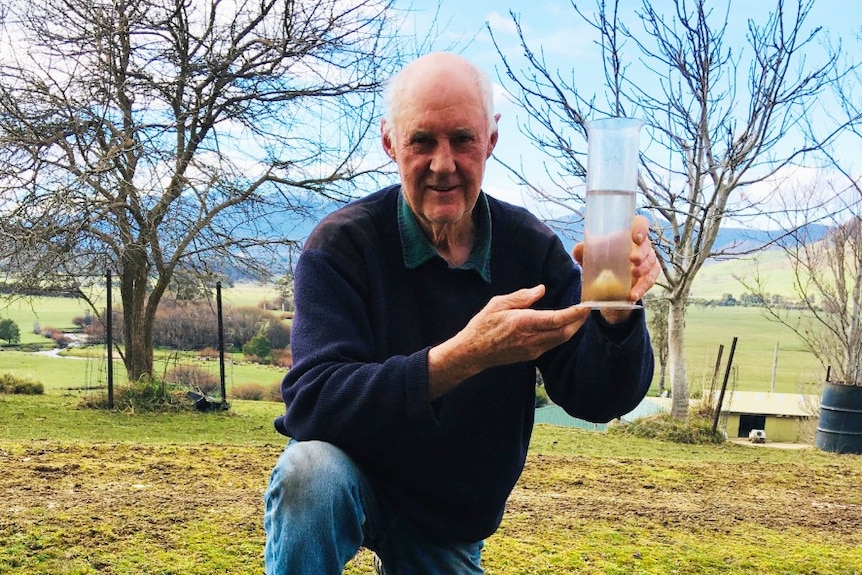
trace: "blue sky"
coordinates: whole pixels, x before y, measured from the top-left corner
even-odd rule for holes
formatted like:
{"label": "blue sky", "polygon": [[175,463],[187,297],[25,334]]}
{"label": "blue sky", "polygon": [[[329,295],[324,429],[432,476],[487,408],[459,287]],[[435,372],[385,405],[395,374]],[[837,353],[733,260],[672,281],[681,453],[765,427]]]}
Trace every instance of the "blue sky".
{"label": "blue sky", "polygon": [[[563,70],[574,70],[591,92],[602,88],[599,53],[594,43],[595,33],[577,18],[569,0],[440,0],[440,12],[433,47],[437,49],[450,49],[462,53],[488,72],[497,81],[500,59],[493,46],[485,22],[490,25],[498,42],[508,57],[517,58],[521,51],[509,10],[518,14],[530,47],[535,51],[542,49],[549,63]],[[846,46],[862,46],[858,38],[860,27],[858,0],[817,0],[807,23],[824,26],[832,43],[841,38]],[[517,106],[498,97],[496,101],[497,111],[501,113],[500,138],[495,155],[511,164],[528,163],[539,178],[542,157],[532,150],[518,130],[518,123],[524,119],[524,114]],[[776,3],[769,0],[736,0],[729,3],[731,27],[726,38],[726,44],[744,46],[747,18],[756,18],[759,22]],[[507,200],[529,205],[531,201],[519,192],[502,167],[490,162],[484,188],[492,194]],[[412,6],[414,12],[412,18],[418,30],[427,30],[438,4],[438,0],[403,0],[402,6]],[[639,0],[629,0],[622,3],[629,15],[643,4]],[[576,2],[584,12],[594,13],[596,4],[593,0]],[[713,2],[712,6],[720,15],[728,8],[728,2]],[[852,155],[862,157],[862,148],[857,137],[853,144]],[[674,6],[669,0],[655,0],[651,3],[661,12],[660,6]],[[794,5],[793,0],[788,0],[785,5]]]}

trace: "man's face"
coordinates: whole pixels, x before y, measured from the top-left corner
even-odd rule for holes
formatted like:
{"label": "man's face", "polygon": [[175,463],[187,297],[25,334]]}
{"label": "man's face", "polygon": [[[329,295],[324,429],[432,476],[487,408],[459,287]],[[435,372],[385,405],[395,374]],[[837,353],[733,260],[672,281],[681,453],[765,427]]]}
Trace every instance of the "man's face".
{"label": "man's face", "polygon": [[383,132],[384,148],[398,165],[405,199],[423,227],[439,228],[458,223],[472,212],[480,191],[484,172],[485,162],[492,152],[497,139],[497,133],[489,134],[487,119],[478,91],[471,82],[459,81],[451,76],[433,81],[433,77],[417,78],[412,86],[394,126],[392,140]]}

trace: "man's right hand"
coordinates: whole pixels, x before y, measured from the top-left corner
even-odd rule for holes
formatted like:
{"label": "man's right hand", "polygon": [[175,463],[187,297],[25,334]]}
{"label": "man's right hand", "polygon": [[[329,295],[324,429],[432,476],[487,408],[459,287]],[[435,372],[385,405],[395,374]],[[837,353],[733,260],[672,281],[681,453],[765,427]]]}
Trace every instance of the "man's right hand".
{"label": "man's right hand", "polygon": [[532,288],[519,290],[510,294],[493,297],[483,309],[473,317],[463,329],[450,339],[432,348],[429,353],[429,396],[432,401],[441,396],[469,377],[491,367],[535,359],[545,352],[569,340],[583,324],[590,312],[588,308],[572,307],[559,310],[534,310],[529,308],[545,294],[545,287],[540,285]]}

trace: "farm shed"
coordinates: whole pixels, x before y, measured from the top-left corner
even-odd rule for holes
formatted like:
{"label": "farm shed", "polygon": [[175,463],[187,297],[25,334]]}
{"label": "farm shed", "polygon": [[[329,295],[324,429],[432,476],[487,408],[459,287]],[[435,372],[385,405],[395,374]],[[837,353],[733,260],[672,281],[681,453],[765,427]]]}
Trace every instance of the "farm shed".
{"label": "farm shed", "polygon": [[[602,431],[606,430],[607,424],[597,424],[572,417],[561,407],[556,405],[549,405],[535,409],[535,423],[538,423],[591,430]],[[665,402],[657,398],[645,398],[636,408],[620,418],[624,421],[632,421],[639,418],[669,411]]]}
{"label": "farm shed", "polygon": [[768,441],[787,443],[808,443],[812,441],[820,408],[820,397],[815,395],[761,392],[735,391],[725,396],[722,407],[722,417],[726,419],[725,429],[729,438],[748,438],[750,431],[754,429],[764,429]]}

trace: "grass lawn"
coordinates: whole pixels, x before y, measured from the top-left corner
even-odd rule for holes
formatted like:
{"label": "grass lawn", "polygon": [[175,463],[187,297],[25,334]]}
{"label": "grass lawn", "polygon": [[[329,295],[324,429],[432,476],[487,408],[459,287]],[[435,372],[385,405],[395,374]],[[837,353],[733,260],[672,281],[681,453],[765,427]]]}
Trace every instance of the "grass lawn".
{"label": "grass lawn", "polygon": [[[233,401],[229,412],[152,414],[93,411],[79,408],[81,393],[66,388],[104,385],[106,362],[103,349],[76,350],[73,357],[53,357],[1,347],[0,371],[38,380],[46,386],[46,396],[0,396],[0,575],[161,575],[258,574],[262,572],[262,496],[269,473],[286,440],[274,432],[271,420],[283,410],[280,403]],[[684,446],[607,434],[537,425],[524,474],[512,494],[500,530],[487,541],[483,564],[489,574],[703,574],[862,575],[862,456],[840,456],[811,449],[781,450],[748,445]],[[776,391],[798,392],[823,379],[822,369],[788,329],[765,320],[755,308],[689,308],[686,347],[691,389],[709,384],[720,344],[726,363],[733,336],[739,337],[731,382],[739,389],[770,389],[775,345],[779,344]],[[226,365],[228,386],[251,382],[276,384],[284,369],[230,361]],[[38,320],[43,327],[71,328],[71,318],[85,312],[62,299],[39,307]],[[218,362],[199,360],[191,354],[158,352],[158,372],[178,363],[194,362],[218,374]],[[34,320],[33,310],[5,308],[0,316],[17,318],[23,338]],[[368,552],[362,552],[345,570],[349,575],[373,574]],[[267,295],[239,288],[230,301],[235,305],[254,305]],[[122,377],[122,364],[116,360],[114,373]],[[45,339],[28,333],[33,342]]]}
{"label": "grass lawn", "polygon": [[[754,308],[707,308],[692,306],[688,310],[686,332],[686,357],[690,390],[710,386],[719,346],[725,346],[719,377],[723,377],[733,338],[738,337],[731,382],[738,390],[769,390],[772,385],[775,347],[779,347],[775,380],[775,391],[792,393],[807,392],[825,379],[825,371],[788,328],[765,319],[760,311]],[[0,372],[12,371],[17,375],[33,377],[50,389],[104,385],[107,369],[103,350],[96,348],[88,356],[89,360],[62,360],[17,353],[13,347],[0,345]],[[79,301],[62,298],[38,298],[31,301],[19,301],[0,309],[0,316],[9,316],[18,323],[22,333],[22,343],[50,345],[50,341],[31,332],[30,326],[37,322],[43,327],[73,328],[72,318],[86,313]],[[234,357],[226,366],[227,385],[254,382],[269,385],[281,380],[283,369],[245,363]],[[224,300],[231,305],[254,305],[275,295],[272,289],[261,286],[242,285],[225,290]],[[188,355],[161,352],[156,354],[160,373]],[[202,364],[218,375],[217,362]],[[114,372],[118,377],[123,373],[121,362],[116,361]],[[653,387],[658,388],[659,374],[657,369]]]}
{"label": "grass lawn", "polygon": [[[31,379],[42,383],[47,393],[63,393],[73,390],[96,389],[107,386],[107,362],[104,349],[100,347],[92,347],[61,352],[61,356],[4,349],[0,346],[0,373],[11,373],[18,377]],[[278,384],[284,376],[284,368],[242,361],[241,354],[226,358],[225,367],[226,387],[229,393],[234,384],[257,383],[267,387]],[[192,353],[173,353],[157,352],[156,357],[156,372],[161,376],[177,365],[196,365],[209,372],[213,377],[218,378],[220,369],[217,359],[203,359]],[[122,385],[125,372],[120,358],[114,358],[115,385]]]}
{"label": "grass lawn", "polygon": [[[512,494],[500,530],[487,541],[483,562],[488,574],[570,574],[714,575],[764,573],[790,575],[860,575],[862,563],[862,457],[824,453],[813,449],[783,450],[751,445],[687,446],[572,429],[537,426],[524,474]],[[248,575],[262,573],[262,497],[268,474],[285,441],[270,426],[281,406],[265,402],[234,402],[230,412],[217,414],[186,413],[165,415],[95,412],[77,409],[78,398],[56,394],[32,397],[0,396],[0,568],[4,575],[70,574],[81,575]],[[362,551],[344,572],[353,575],[372,575],[369,553]]]}

